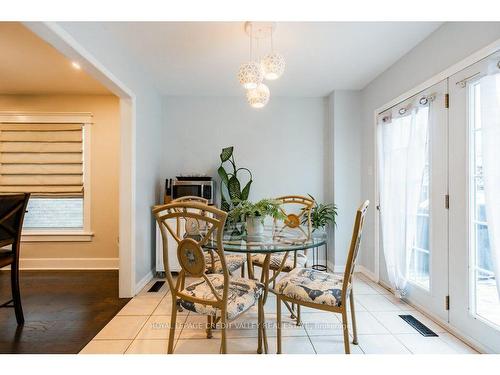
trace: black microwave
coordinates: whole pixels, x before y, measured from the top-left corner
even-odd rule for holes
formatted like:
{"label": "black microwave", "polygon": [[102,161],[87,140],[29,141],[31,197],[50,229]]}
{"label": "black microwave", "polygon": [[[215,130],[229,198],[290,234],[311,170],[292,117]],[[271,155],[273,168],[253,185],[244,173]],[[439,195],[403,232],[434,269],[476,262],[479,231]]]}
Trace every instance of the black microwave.
{"label": "black microwave", "polygon": [[172,199],[175,199],[187,196],[195,196],[204,198],[208,200],[208,204],[214,204],[214,183],[210,178],[204,179],[197,180],[199,179],[179,179],[172,181]]}

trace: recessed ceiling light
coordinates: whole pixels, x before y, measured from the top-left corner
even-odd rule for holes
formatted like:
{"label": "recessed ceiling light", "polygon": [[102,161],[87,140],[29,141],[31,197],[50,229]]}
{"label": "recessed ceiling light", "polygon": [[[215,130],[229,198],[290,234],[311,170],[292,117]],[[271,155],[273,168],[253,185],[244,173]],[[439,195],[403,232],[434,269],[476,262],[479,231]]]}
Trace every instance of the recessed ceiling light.
{"label": "recessed ceiling light", "polygon": [[80,64],[77,64],[79,63],[73,61],[71,64],[74,69],[80,70],[81,68]]}

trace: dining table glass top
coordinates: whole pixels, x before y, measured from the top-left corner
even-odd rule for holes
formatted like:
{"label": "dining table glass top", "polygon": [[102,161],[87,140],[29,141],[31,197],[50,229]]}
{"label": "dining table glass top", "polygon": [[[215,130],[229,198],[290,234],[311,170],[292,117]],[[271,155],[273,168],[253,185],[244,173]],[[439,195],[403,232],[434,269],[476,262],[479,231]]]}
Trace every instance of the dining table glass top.
{"label": "dining table glass top", "polygon": [[[277,228],[271,225],[265,226],[262,234],[258,235],[248,235],[246,229],[240,224],[235,225],[227,225],[224,230],[223,235],[223,241],[224,251],[242,253],[273,253],[303,250],[323,246],[327,240],[326,232],[322,230],[317,230],[313,231],[309,239],[300,231],[296,229],[286,228]],[[205,247],[209,249],[217,249],[217,244],[215,240],[211,239],[206,243]]]}

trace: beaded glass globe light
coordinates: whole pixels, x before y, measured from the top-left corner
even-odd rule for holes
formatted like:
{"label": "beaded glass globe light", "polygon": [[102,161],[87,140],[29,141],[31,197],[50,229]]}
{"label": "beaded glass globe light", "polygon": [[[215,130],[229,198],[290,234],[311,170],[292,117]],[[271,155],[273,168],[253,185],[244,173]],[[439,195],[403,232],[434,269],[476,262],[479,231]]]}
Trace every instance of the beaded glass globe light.
{"label": "beaded glass globe light", "polygon": [[283,74],[285,67],[285,61],[284,56],[276,52],[274,52],[264,57],[261,61],[262,71],[263,69],[264,78],[268,80],[274,80],[279,78]]}
{"label": "beaded glass globe light", "polygon": [[251,89],[247,91],[246,95],[248,103],[254,108],[261,108],[265,106],[268,102],[270,97],[270,90],[265,84],[261,83],[255,89]]}
{"label": "beaded glass globe light", "polygon": [[241,65],[238,74],[238,78],[241,85],[246,89],[255,89],[263,80],[263,73],[261,65],[257,62],[250,62]]}

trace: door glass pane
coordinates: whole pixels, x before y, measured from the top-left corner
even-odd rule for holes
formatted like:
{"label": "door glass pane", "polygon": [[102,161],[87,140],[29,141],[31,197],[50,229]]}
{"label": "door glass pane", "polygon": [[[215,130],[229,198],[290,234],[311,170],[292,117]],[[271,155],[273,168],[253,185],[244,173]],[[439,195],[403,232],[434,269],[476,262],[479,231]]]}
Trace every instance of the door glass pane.
{"label": "door glass pane", "polygon": [[471,314],[495,325],[500,326],[500,308],[493,264],[492,251],[488,231],[488,225],[484,185],[482,157],[482,141],[481,112],[480,81],[469,85],[469,97],[470,161],[470,179],[469,183],[470,189],[470,228],[471,238],[469,251],[471,268],[470,277]]}
{"label": "door glass pane", "polygon": [[425,156],[425,165],[421,181],[421,191],[418,208],[416,221],[417,229],[414,244],[409,255],[408,279],[419,286],[428,290],[430,287],[430,272],[429,268],[430,260],[429,230],[430,220],[429,207],[430,199],[430,183],[429,144],[429,137],[427,136]]}

